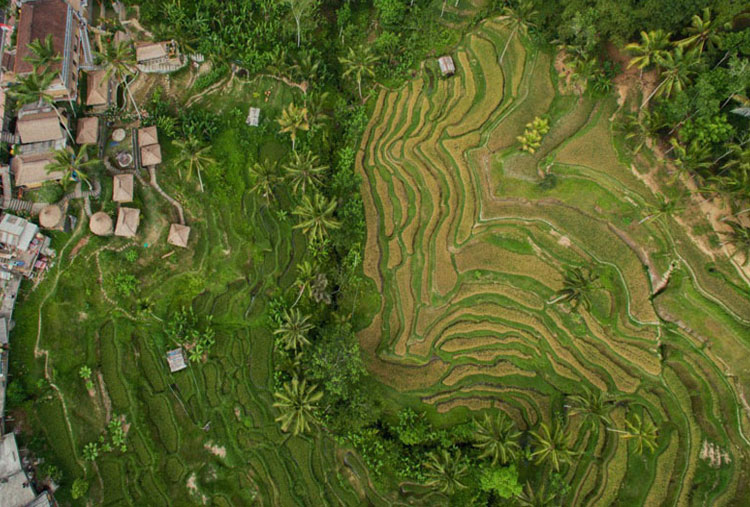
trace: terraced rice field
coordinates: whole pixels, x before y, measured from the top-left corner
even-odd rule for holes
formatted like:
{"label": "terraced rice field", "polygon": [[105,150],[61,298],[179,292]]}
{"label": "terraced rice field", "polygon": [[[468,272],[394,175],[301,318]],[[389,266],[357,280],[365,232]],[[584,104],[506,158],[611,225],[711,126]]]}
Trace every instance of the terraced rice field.
{"label": "terraced rice field", "polygon": [[[380,310],[360,336],[372,372],[385,383],[402,392],[420,397],[435,413],[505,409],[524,429],[565,411],[565,395],[582,392],[583,386],[609,392],[621,402],[611,415],[616,427],[622,428],[627,410],[644,411],[659,427],[658,451],[641,457],[613,431],[581,424],[574,416],[567,417],[567,429],[581,454],[566,474],[572,490],[564,503],[580,505],[720,505],[750,495],[741,471],[748,463],[748,407],[743,390],[750,380],[750,293],[736,266],[720,251],[706,252],[697,246],[691,234],[672,218],[642,221],[656,197],[639,176],[652,169],[627,162],[610,127],[618,106],[613,99],[598,101],[558,93],[552,56],[513,39],[501,66],[497,61],[508,36],[500,20],[488,20],[466,36],[452,55],[458,72],[451,78],[440,78],[434,62],[427,62],[420,76],[396,91],[381,90],[358,159],[369,229],[365,268],[383,296]],[[567,267],[592,265],[600,275],[589,310],[572,311],[569,305],[553,303]],[[516,138],[529,121],[546,113],[552,127],[534,156],[520,151]],[[707,441],[727,452],[732,462],[712,467],[701,451]],[[653,289],[673,261],[678,263],[665,292],[652,298]],[[557,184],[549,190],[538,185],[546,169],[557,176]]]}

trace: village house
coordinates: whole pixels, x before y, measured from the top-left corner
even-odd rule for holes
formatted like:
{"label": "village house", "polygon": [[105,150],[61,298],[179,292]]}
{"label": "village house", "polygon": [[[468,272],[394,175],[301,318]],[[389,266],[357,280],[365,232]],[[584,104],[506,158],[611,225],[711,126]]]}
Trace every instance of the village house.
{"label": "village house", "polygon": [[[18,111],[16,126],[16,134],[18,143],[20,143],[19,152],[25,154],[38,153],[62,149],[67,146],[67,139],[65,131],[67,127],[67,121],[65,117],[61,117],[51,106],[26,105]],[[61,118],[64,123],[60,123]]]}
{"label": "village house", "polygon": [[137,65],[138,69],[142,72],[147,73],[163,73],[172,72],[180,68],[186,64],[186,59],[179,51],[177,43],[173,41],[153,42],[149,42],[137,44],[135,48]]}
{"label": "village house", "polygon": [[113,220],[105,211],[99,211],[92,215],[89,222],[89,228],[92,233],[98,236],[110,236],[113,232]]}
{"label": "village house", "polygon": [[114,91],[111,79],[106,78],[106,72],[102,70],[87,72],[87,88],[86,105],[91,107],[95,111],[103,111],[110,105]]}
{"label": "village house", "polygon": [[6,213],[0,220],[0,269],[12,274],[16,274],[31,278],[37,269],[46,269],[47,258],[55,256],[54,251],[50,249],[50,239],[40,233],[38,226],[20,217]]}
{"label": "village house", "polygon": [[158,143],[158,132],[156,126],[152,126],[148,127],[145,127],[138,130],[138,144],[140,151],[140,165],[145,167],[157,165],[162,162],[162,158],[160,146]]}
{"label": "village house", "polygon": [[181,348],[174,349],[167,352],[167,359],[170,370],[173,373],[180,371],[188,367],[187,366],[184,355],[183,349]]}
{"label": "village house", "polygon": [[171,245],[183,248],[187,248],[190,234],[190,227],[180,224],[174,224],[171,225],[167,241]]}
{"label": "village house", "polygon": [[78,120],[76,139],[76,143],[80,145],[85,144],[95,144],[98,142],[99,132],[99,118],[94,116],[90,117],[85,117]]}
{"label": "village house", "polygon": [[[4,81],[11,82],[32,72],[34,66],[26,59],[33,55],[27,45],[36,40],[44,41],[48,35],[52,35],[53,47],[61,56],[60,61],[52,63],[49,68],[57,73],[47,92],[57,100],[76,100],[78,93],[79,60],[81,45],[81,29],[79,25],[80,16],[74,7],[63,0],[34,0],[22,2],[21,6],[16,38],[17,46],[12,73],[4,73]],[[79,7],[82,2],[74,0]]]}

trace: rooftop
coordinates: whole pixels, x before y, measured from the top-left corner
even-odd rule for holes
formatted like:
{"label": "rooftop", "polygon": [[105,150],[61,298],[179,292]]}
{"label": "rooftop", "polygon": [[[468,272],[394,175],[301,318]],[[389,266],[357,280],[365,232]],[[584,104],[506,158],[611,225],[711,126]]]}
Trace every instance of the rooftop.
{"label": "rooftop", "polygon": [[99,70],[97,71],[89,72],[87,75],[87,92],[86,105],[91,106],[105,105],[108,103],[109,93],[109,80],[105,79],[105,70]]}
{"label": "rooftop", "polygon": [[130,202],[133,200],[134,182],[134,178],[133,174],[120,174],[113,176],[113,195],[112,200],[116,202]]}
{"label": "rooftop", "polygon": [[170,369],[173,373],[187,368],[187,366],[182,348],[177,348],[167,352],[167,358]]}
{"label": "rooftop", "polygon": [[39,215],[39,222],[42,227],[48,229],[58,229],[64,217],[63,209],[57,204],[50,204],[42,209]]}
{"label": "rooftop", "polygon": [[94,116],[92,117],[85,117],[78,120],[77,128],[76,143],[79,144],[96,144],[98,140],[99,126],[99,118]]}
{"label": "rooftop", "polygon": [[147,146],[143,146],[141,149],[141,164],[144,166],[150,166],[160,164],[162,160],[160,145],[156,144],[154,144]]}
{"label": "rooftop", "polygon": [[49,172],[45,169],[54,158],[54,153],[40,153],[42,154],[21,155],[13,157],[11,164],[11,168],[14,178],[14,184],[17,186],[25,186],[29,187],[38,186],[47,181],[52,181],[59,180],[63,177],[63,173],[59,171]]}
{"label": "rooftop", "polygon": [[140,209],[121,207],[118,214],[117,222],[114,233],[116,236],[125,237],[135,237],[140,221]]}
{"label": "rooftop", "polygon": [[38,226],[20,217],[6,213],[0,221],[0,242],[20,250],[27,250],[31,242],[34,238],[38,231]]}
{"label": "rooftop", "polygon": [[60,124],[58,114],[54,111],[33,113],[20,116],[17,122],[17,131],[21,138],[21,142],[25,144],[62,139],[64,134]]}
{"label": "rooftop", "polygon": [[135,49],[136,55],[136,59],[138,62],[142,62],[155,59],[167,57],[168,55],[167,42],[152,42],[150,43],[137,44]]}
{"label": "rooftop", "polygon": [[[15,62],[15,73],[20,74],[30,73],[33,68],[32,64],[26,61],[26,57],[30,56],[31,52],[28,48],[28,44],[38,39],[44,41],[49,34],[51,34],[55,51],[62,56],[65,48],[65,39],[68,17],[68,5],[62,0],[38,0],[31,2],[22,3],[17,30],[17,52]],[[58,61],[49,67],[55,70],[61,70],[63,61]]]}
{"label": "rooftop", "polygon": [[0,438],[0,503],[5,507],[25,507],[35,500],[36,496],[26,475],[23,471],[14,433],[9,433]]}
{"label": "rooftop", "polygon": [[439,66],[441,71],[443,75],[449,75],[455,73],[455,67],[454,62],[451,56],[443,56],[438,59]]}
{"label": "rooftop", "polygon": [[107,236],[112,234],[113,230],[113,220],[108,214],[102,211],[99,211],[91,216],[89,224],[90,231],[94,234],[100,236]]}
{"label": "rooftop", "polygon": [[158,144],[158,132],[156,126],[151,126],[138,129],[138,143],[139,147],[142,147],[155,144]]}
{"label": "rooftop", "polygon": [[172,245],[184,248],[186,248],[188,243],[190,232],[190,227],[184,225],[178,224],[172,224],[169,233],[168,237],[167,242]]}

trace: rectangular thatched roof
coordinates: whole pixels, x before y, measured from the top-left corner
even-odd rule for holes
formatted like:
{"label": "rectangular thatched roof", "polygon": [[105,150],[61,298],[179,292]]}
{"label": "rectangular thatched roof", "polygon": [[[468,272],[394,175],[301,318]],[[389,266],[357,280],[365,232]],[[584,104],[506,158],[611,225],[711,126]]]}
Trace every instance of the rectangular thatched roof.
{"label": "rectangular thatched roof", "polygon": [[87,75],[87,92],[86,105],[91,106],[107,105],[109,98],[109,80],[105,78],[105,70],[99,70],[97,71],[89,72]]}
{"label": "rectangular thatched roof", "polygon": [[156,144],[154,144],[147,146],[143,146],[141,149],[141,164],[144,166],[151,166],[159,164],[162,162],[162,157],[161,152],[160,145]]}
{"label": "rectangular thatched roof", "polygon": [[76,144],[96,144],[98,140],[99,128],[99,117],[85,117],[78,120],[78,124],[76,140]]}
{"label": "rectangular thatched roof", "polygon": [[135,237],[140,221],[140,210],[133,208],[121,207],[119,210],[117,221],[114,234],[121,237]]}
{"label": "rectangular thatched roof", "polygon": [[167,42],[158,42],[156,43],[145,43],[136,45],[136,59],[138,63],[146,62],[151,60],[168,57]]}
{"label": "rectangular thatched roof", "polygon": [[19,118],[17,122],[17,131],[21,138],[21,142],[25,144],[50,141],[61,139],[65,136],[62,129],[56,112],[52,111],[43,112],[27,114]]}
{"label": "rectangular thatched roof", "polygon": [[158,144],[158,131],[156,126],[152,126],[148,127],[143,127],[138,130],[138,146],[141,147]]}
{"label": "rectangular thatched roof", "polygon": [[133,174],[118,174],[113,177],[113,196],[112,200],[116,202],[130,202],[133,200],[134,186],[134,178]]}
{"label": "rectangular thatched roof", "polygon": [[190,227],[184,225],[178,224],[172,224],[169,233],[167,241],[170,244],[178,247],[187,248],[190,232]]}
{"label": "rectangular thatched roof", "polygon": [[53,153],[40,153],[42,154],[22,155],[14,157],[11,162],[11,168],[14,178],[14,182],[16,186],[24,186],[32,188],[38,186],[47,181],[58,181],[63,177],[63,173],[59,171],[47,172],[46,167],[53,159]]}

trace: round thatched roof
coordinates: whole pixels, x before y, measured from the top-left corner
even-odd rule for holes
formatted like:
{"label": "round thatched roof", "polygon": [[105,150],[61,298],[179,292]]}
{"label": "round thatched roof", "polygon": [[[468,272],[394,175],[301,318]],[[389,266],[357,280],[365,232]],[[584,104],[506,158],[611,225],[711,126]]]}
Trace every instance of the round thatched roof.
{"label": "round thatched roof", "polygon": [[41,210],[39,217],[39,221],[40,225],[44,228],[51,229],[57,227],[61,221],[63,217],[63,212],[59,205],[54,204],[50,204]]}
{"label": "round thatched roof", "polygon": [[113,221],[111,217],[103,211],[99,211],[91,216],[89,225],[91,232],[96,235],[103,236],[111,235],[113,230]]}

